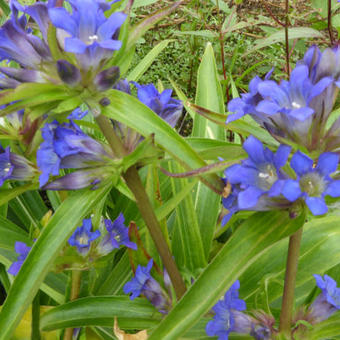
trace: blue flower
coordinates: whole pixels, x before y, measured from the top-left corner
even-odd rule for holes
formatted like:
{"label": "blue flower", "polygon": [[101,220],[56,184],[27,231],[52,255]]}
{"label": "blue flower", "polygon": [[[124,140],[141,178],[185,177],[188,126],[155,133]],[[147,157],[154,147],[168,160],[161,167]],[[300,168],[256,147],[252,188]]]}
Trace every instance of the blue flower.
{"label": "blue flower", "polygon": [[128,228],[124,224],[125,219],[122,213],[120,213],[116,220],[112,221],[108,219],[105,219],[105,224],[107,232],[108,232],[101,241],[98,246],[98,250],[100,254],[105,255],[109,253],[114,249],[118,248],[122,245],[132,249],[137,250],[137,245],[133,242],[131,242],[128,233]]}
{"label": "blue flower", "polygon": [[64,47],[65,51],[77,54],[78,59],[83,68],[87,69],[91,66],[95,68],[103,61],[108,59],[112,56],[112,52],[120,49],[122,43],[117,38],[119,30],[126,18],[126,14],[119,12],[114,13],[107,19],[103,13],[109,8],[103,1],[85,0],[68,0],[72,7],[72,13],[68,12],[65,8],[49,8],[49,16],[54,26],[60,29],[65,38],[61,43]]}
{"label": "blue flower", "polygon": [[153,265],[153,261],[154,260],[150,259],[146,267],[143,267],[139,265],[138,266],[136,270],[135,276],[128,282],[124,285],[123,290],[125,294],[131,294],[129,299],[133,300],[137,297],[141,295],[144,289],[145,285],[147,281],[153,279],[150,273],[151,270]]}
{"label": "blue flower", "polygon": [[28,255],[28,254],[31,249],[31,247],[28,247],[25,243],[21,242],[15,242],[15,250],[18,255],[17,261],[12,263],[9,269],[8,268],[8,273],[14,275],[14,276],[17,275],[24,261]]}
{"label": "blue flower", "polygon": [[[231,196],[223,200],[224,206],[232,213],[238,210],[268,210],[280,208],[286,208],[288,201],[281,196],[281,189],[286,176],[280,169],[287,161],[291,148],[285,145],[281,145],[275,154],[267,148],[264,148],[262,143],[251,135],[245,142],[243,147],[250,157],[242,162],[242,164],[236,164],[226,169],[225,172],[226,180],[232,185],[232,189],[237,191],[232,192]],[[236,195],[237,197],[237,208],[236,205]]]}
{"label": "blue flower", "polygon": [[182,102],[171,97],[172,93],[172,89],[166,89],[161,93],[158,92],[156,88],[153,84],[143,85],[134,82],[134,84],[137,88],[137,96],[140,101],[151,109],[159,116],[174,128],[182,112],[183,106]]}
{"label": "blue flower", "polygon": [[338,310],[340,309],[340,288],[337,288],[337,282],[329,276],[325,274],[323,279],[320,275],[315,274],[314,276],[317,285],[323,292],[317,297],[308,310],[308,319],[314,324],[322,321],[327,319]]}
{"label": "blue flower", "polygon": [[292,202],[302,197],[313,215],[321,215],[326,213],[328,209],[324,199],[324,195],[329,195],[332,197],[340,197],[340,180],[333,180],[329,175],[336,171],[340,157],[337,154],[328,152],[320,155],[316,166],[314,166],[313,160],[298,150],[293,156],[290,163],[297,175],[297,180],[290,179],[285,181],[282,191],[282,193],[288,200]]}
{"label": "blue flower", "polygon": [[[106,159],[109,155],[100,143],[83,133],[81,129],[72,121],[69,123],[60,124],[56,121],[44,125],[42,129],[42,136],[44,140],[37,152],[37,163],[42,173],[40,177],[40,186],[44,186],[48,181],[50,175],[56,176],[59,175],[59,170],[65,168],[77,168],[75,169],[88,168],[103,165]],[[81,183],[85,183],[84,179],[81,179]],[[99,170],[98,176],[101,174]]]}
{"label": "blue flower", "polygon": [[209,321],[206,326],[206,331],[207,335],[212,336],[218,336],[218,340],[227,340],[230,332],[235,332],[236,328],[238,331],[238,333],[243,333],[248,334],[251,330],[251,321],[249,317],[242,313],[238,313],[238,311],[244,311],[246,308],[246,302],[238,298],[239,294],[238,292],[240,285],[239,281],[236,281],[225,294],[224,299],[219,301],[213,308],[213,310],[215,313],[213,320]]}
{"label": "blue flower", "polygon": [[[241,94],[241,98],[235,98],[231,100],[228,104],[228,112],[234,112],[234,114],[229,115],[226,121],[227,124],[242,117],[247,114],[254,114],[253,118],[256,120],[257,113],[256,108],[257,104],[263,99],[258,90],[258,85],[264,81],[258,76],[256,76],[250,81],[249,86],[249,93]],[[265,75],[265,80],[269,80],[274,69],[270,69],[272,70]]]}
{"label": "blue flower", "polygon": [[35,177],[36,171],[31,163],[24,157],[14,153],[10,152],[10,148],[8,147],[5,149],[3,149],[0,144],[0,186],[2,186],[5,180],[19,180],[24,181],[31,180]]}
{"label": "blue flower", "polygon": [[162,313],[165,314],[169,311],[171,304],[169,298],[160,285],[150,274],[153,265],[153,261],[154,260],[150,259],[146,267],[138,266],[136,270],[135,276],[128,282],[124,285],[123,290],[125,294],[130,294],[131,301],[142,294]]}
{"label": "blue flower", "polygon": [[77,228],[68,241],[68,243],[72,246],[76,246],[78,251],[81,255],[87,255],[88,251],[90,250],[91,242],[92,242],[99,237],[100,237],[100,231],[98,230],[91,232],[92,226],[91,219],[84,219],[83,222],[82,226]]}

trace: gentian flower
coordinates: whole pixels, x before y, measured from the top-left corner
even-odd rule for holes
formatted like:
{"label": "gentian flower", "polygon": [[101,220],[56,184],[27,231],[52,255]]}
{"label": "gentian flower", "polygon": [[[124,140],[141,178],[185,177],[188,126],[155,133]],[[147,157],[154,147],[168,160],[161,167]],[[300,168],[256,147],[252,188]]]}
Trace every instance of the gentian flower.
{"label": "gentian flower", "polygon": [[[243,98],[236,98],[229,103],[228,110],[236,113],[228,117],[227,123],[239,118],[246,114],[250,114],[254,120],[271,133],[274,138],[281,142],[291,142],[304,146],[309,150],[324,150],[326,141],[325,136],[326,123],[334,104],[335,87],[334,75],[329,72],[319,73],[317,77],[313,75],[314,66],[313,68],[301,61],[291,73],[289,81],[284,80],[279,84],[271,80],[262,80],[257,77],[253,79],[249,85],[250,93],[241,96]],[[306,60],[314,59],[306,56]],[[332,60],[328,60],[328,64],[332,64]],[[324,143],[319,143],[321,139]]]}
{"label": "gentian flower", "polygon": [[5,180],[9,179],[10,180],[18,180],[25,181],[32,180],[35,176],[36,170],[30,162],[24,157],[20,155],[10,152],[10,148],[8,147],[5,149],[3,149],[0,144],[0,186],[2,186]]}
{"label": "gentian flower", "polygon": [[325,274],[323,279],[320,275],[315,274],[314,277],[316,281],[317,286],[323,291],[315,300],[309,308],[307,313],[309,321],[313,324],[318,323],[327,319],[338,310],[340,309],[340,288],[337,288],[337,282],[329,276]]}
{"label": "gentian flower", "polygon": [[312,159],[299,151],[297,151],[293,156],[290,163],[297,175],[297,180],[290,179],[286,180],[282,189],[282,193],[288,200],[292,202],[300,198],[303,198],[313,215],[321,215],[326,213],[328,209],[324,199],[325,195],[330,195],[332,197],[340,197],[340,180],[333,180],[330,176],[330,174],[336,171],[340,157],[337,154],[328,152],[321,154],[315,167]]}
{"label": "gentian flower", "polygon": [[223,199],[223,205],[230,211],[225,221],[230,218],[231,214],[239,210],[257,210],[262,211],[267,210],[287,208],[291,204],[281,194],[281,188],[287,176],[281,171],[281,167],[284,166],[288,158],[291,148],[285,145],[281,145],[275,154],[267,148],[264,148],[262,143],[251,135],[245,142],[243,147],[250,157],[239,164],[233,165],[225,170],[226,179],[232,186],[232,190],[231,195]]}
{"label": "gentian flower", "polygon": [[172,93],[172,89],[166,89],[161,93],[158,92],[156,88],[153,84],[143,85],[134,82],[134,84],[137,88],[137,95],[139,100],[144,104],[153,110],[153,111],[170,125],[174,128],[182,112],[183,106],[182,102],[171,97]]}
{"label": "gentian flower", "polygon": [[68,241],[68,243],[72,246],[76,246],[79,253],[84,256],[87,255],[90,249],[91,243],[92,242],[100,236],[100,231],[98,230],[91,232],[92,226],[91,219],[84,219],[83,222],[82,226],[77,228]]}
{"label": "gentian flower", "polygon": [[125,294],[130,294],[131,301],[142,294],[162,313],[166,314],[169,309],[171,304],[167,295],[161,287],[159,283],[151,276],[150,272],[152,268],[153,264],[153,260],[151,258],[146,267],[138,266],[136,270],[135,276],[128,282],[124,285],[123,290]]}
{"label": "gentian flower", "polygon": [[218,336],[218,340],[227,340],[230,332],[235,332],[236,330],[240,333],[248,334],[251,330],[251,323],[250,319],[244,314],[238,312],[246,310],[246,303],[238,297],[239,293],[238,292],[240,285],[239,281],[236,281],[225,294],[223,300],[221,300],[212,308],[215,313],[213,320],[209,321],[206,326],[206,331],[207,335],[212,336]]}
{"label": "gentian flower", "polygon": [[120,213],[116,220],[112,221],[108,219],[104,219],[105,226],[108,233],[104,237],[99,244],[97,248],[101,255],[105,255],[109,253],[113,250],[120,247],[122,245],[132,249],[137,250],[137,245],[133,242],[131,242],[128,233],[128,228],[124,224],[125,219],[122,213]]}
{"label": "gentian flower", "polygon": [[11,264],[10,268],[8,269],[8,273],[14,275],[14,276],[17,275],[24,261],[28,255],[28,254],[31,249],[31,247],[27,246],[25,243],[21,242],[15,242],[15,250],[18,255],[17,261]]}
{"label": "gentian flower", "polygon": [[[44,140],[37,152],[37,163],[42,172],[40,179],[40,186],[44,186],[48,181],[50,175],[56,176],[59,175],[59,170],[65,168],[74,168],[78,169],[87,168],[92,168],[96,167],[98,176],[96,178],[101,179],[104,174],[97,167],[103,166],[110,155],[109,151],[106,151],[102,144],[83,133],[81,129],[73,122],[60,124],[56,121],[44,125],[42,129],[42,135]],[[79,178],[78,182],[79,187],[73,185],[72,188],[79,188],[88,183],[88,178]],[[65,179],[65,185],[70,184],[75,180],[75,174],[70,174],[69,177],[73,181],[67,181],[67,176]],[[85,172],[79,173],[78,175],[96,175],[93,171],[89,169]],[[58,183],[63,184],[59,181]]]}
{"label": "gentian flower", "polygon": [[87,0],[68,0],[72,7],[72,13],[68,12],[65,8],[60,7],[50,8],[48,13],[51,21],[59,30],[59,35],[61,44],[67,52],[75,53],[81,65],[85,70],[91,67],[96,68],[104,61],[110,58],[114,50],[119,50],[122,44],[117,38],[121,26],[124,22],[126,18],[126,14],[119,12],[114,13],[107,19],[103,13],[109,8],[108,4],[104,4],[104,1]]}

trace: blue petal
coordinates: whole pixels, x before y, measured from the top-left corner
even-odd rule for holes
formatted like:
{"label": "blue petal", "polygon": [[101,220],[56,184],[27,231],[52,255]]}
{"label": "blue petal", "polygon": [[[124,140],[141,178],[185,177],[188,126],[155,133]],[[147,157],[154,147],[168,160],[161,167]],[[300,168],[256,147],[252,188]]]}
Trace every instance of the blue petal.
{"label": "blue petal", "polygon": [[270,98],[275,102],[281,106],[286,107],[289,105],[289,99],[286,93],[283,89],[278,86],[276,82],[269,80],[268,81],[264,81],[258,85],[258,90],[260,94],[264,97],[266,97]]}
{"label": "blue petal", "polygon": [[325,195],[330,195],[332,197],[340,197],[340,180],[336,180],[338,181],[333,181],[328,185],[326,190],[325,191]]}
{"label": "blue petal", "polygon": [[114,34],[119,27],[123,24],[126,19],[127,15],[121,12],[117,12],[113,14],[105,21],[107,22],[104,23],[98,28],[97,33],[100,39],[101,40],[105,40],[112,39],[113,34]]}
{"label": "blue petal", "polygon": [[323,198],[319,197],[308,197],[310,196],[306,197],[306,203],[313,215],[321,215],[325,214],[328,210],[327,206]]}
{"label": "blue petal", "polygon": [[291,147],[286,145],[282,145],[284,144],[280,145],[276,152],[274,156],[274,165],[277,167],[275,168],[279,168],[285,165],[288,159],[289,155],[291,151]]}
{"label": "blue petal", "polygon": [[274,102],[266,100],[262,100],[256,107],[256,111],[270,115],[276,114],[281,108],[279,105]]}
{"label": "blue petal", "polygon": [[283,196],[291,202],[293,202],[298,199],[301,195],[302,194],[298,181],[293,180],[289,179],[290,180],[286,180],[283,186],[282,191]]}
{"label": "blue petal", "polygon": [[259,198],[264,192],[260,189],[252,186],[243,191],[239,193],[238,198],[238,205],[240,209],[249,209],[256,206],[256,204]]}
{"label": "blue petal", "polygon": [[55,7],[57,8],[50,8],[48,12],[50,18],[53,25],[66,31],[72,35],[72,37],[76,35],[78,30],[76,21],[71,17],[69,11],[68,13],[66,9],[59,7]]}
{"label": "blue petal", "polygon": [[77,38],[70,38],[70,37],[65,39],[65,51],[73,53],[76,53],[80,54],[84,53],[87,47],[87,45],[81,40]]}
{"label": "blue petal", "polygon": [[291,166],[298,175],[301,176],[306,173],[312,170],[313,168],[313,160],[304,154],[299,151],[297,151],[293,156],[291,160]]}
{"label": "blue petal", "polygon": [[314,113],[314,109],[307,107],[302,107],[300,108],[291,110],[290,112],[289,110],[289,115],[300,121],[304,121],[305,120]]}
{"label": "blue petal", "polygon": [[317,96],[322,93],[325,89],[333,83],[333,78],[329,77],[324,77],[316,84],[315,84],[310,92],[308,99],[308,101],[309,101],[316,96]]}
{"label": "blue petal", "polygon": [[105,40],[97,43],[102,48],[110,50],[119,50],[121,48],[122,44],[122,42],[117,40]]}
{"label": "blue petal", "polygon": [[259,140],[252,136],[249,136],[243,145],[244,150],[248,153],[249,157],[255,162],[253,163],[260,164],[264,162],[265,162],[265,158],[263,144]]}
{"label": "blue petal", "polygon": [[318,163],[316,168],[318,172],[322,174],[323,176],[327,176],[336,171],[339,161],[339,155],[335,153],[329,152],[325,152],[327,153],[324,153],[319,156]]}

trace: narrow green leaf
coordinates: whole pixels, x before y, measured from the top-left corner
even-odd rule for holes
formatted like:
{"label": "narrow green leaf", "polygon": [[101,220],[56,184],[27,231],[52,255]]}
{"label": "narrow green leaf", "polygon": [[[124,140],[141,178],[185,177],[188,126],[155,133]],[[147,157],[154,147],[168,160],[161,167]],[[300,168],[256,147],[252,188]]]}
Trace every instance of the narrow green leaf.
{"label": "narrow green leaf", "polygon": [[105,187],[97,190],[80,191],[76,192],[64,201],[52,217],[33,246],[29,254],[14,281],[10,292],[7,298],[0,314],[0,328],[1,330],[0,339],[5,340],[9,339],[34,297],[45,277],[48,272],[50,266],[67,240],[69,238],[77,224],[81,222],[81,219],[88,215],[97,202],[103,198],[107,193],[109,188]]}
{"label": "narrow green leaf", "polygon": [[[209,110],[211,110],[223,115],[225,104],[216,64],[214,53],[212,45],[208,43],[198,70],[197,81],[196,104]],[[221,197],[199,182],[197,188],[194,201],[195,202],[194,209],[200,229],[206,259],[208,258],[220,208]],[[194,116],[192,137],[204,137],[216,140],[225,140],[225,128],[214,123],[199,115]]]}
{"label": "narrow green leaf", "polygon": [[151,14],[151,15],[147,17],[131,29],[129,36],[127,47],[127,49],[130,49],[143,34],[154,25],[159,21],[170,14],[171,13],[183,2],[181,1],[177,1],[177,2]]}
{"label": "narrow green leaf", "polygon": [[190,289],[168,315],[152,333],[149,340],[156,340],[160,339],[165,340],[176,339],[191,327],[209,310],[244,271],[254,263],[264,250],[283,238],[288,236],[296,231],[304,223],[304,215],[292,221],[286,212],[261,212],[253,215],[240,226],[221,250],[212,261]]}
{"label": "narrow green leaf", "polygon": [[167,47],[169,43],[173,41],[173,40],[168,39],[161,42],[156,45],[139,63],[129,74],[126,78],[130,81],[136,81],[136,83],[139,79],[146,71],[151,65],[160,53]]}
{"label": "narrow green leaf", "polygon": [[[263,39],[259,39],[253,48],[249,49],[245,54],[244,52],[243,57],[257,50],[271,45],[277,43],[285,41],[285,31],[286,30],[282,29]],[[289,40],[303,38],[324,38],[323,34],[319,31],[309,27],[292,27],[294,28],[289,28],[288,32],[289,36]]]}
{"label": "narrow green leaf", "polygon": [[340,333],[340,313],[338,312],[332,316],[328,319],[318,324],[314,325],[312,330],[308,335],[309,339],[312,340],[333,339],[338,339],[338,337]]}
{"label": "narrow green leaf", "polygon": [[79,299],[54,308],[45,313],[41,319],[41,329],[47,331],[60,328],[90,326],[104,326],[113,327],[114,316],[118,318],[119,327],[126,329],[143,329],[151,327],[157,324],[161,318],[161,314],[145,299],[139,298],[131,301],[128,296],[110,296],[100,297],[88,297]]}
{"label": "narrow green leaf", "polygon": [[33,190],[38,188],[38,184],[34,184],[30,183],[14,188],[6,189],[0,189],[0,206],[4,204],[21,194],[29,190]]}
{"label": "narrow green leaf", "polygon": [[[178,161],[189,170],[201,167],[207,165],[204,161],[171,126],[164,121],[150,109],[135,98],[120,91],[114,90],[107,91],[107,96],[113,104],[102,108],[102,113],[110,118],[114,119],[136,130],[145,136],[149,136],[150,134],[154,134],[156,143],[160,145],[165,149]],[[222,184],[219,177],[216,175],[210,175],[205,178],[214,188],[221,190]]]}
{"label": "narrow green leaf", "polygon": [[[172,251],[174,256],[177,260],[179,267],[184,267],[188,269],[193,273],[197,270],[204,268],[207,264],[201,235],[193,200],[192,195],[187,195],[180,204],[176,207],[176,221],[172,237]],[[171,178],[172,186],[174,195],[190,184],[187,179],[175,179]],[[182,168],[176,164],[169,164],[170,172],[177,172],[182,170]]]}
{"label": "narrow green leaf", "polygon": [[6,17],[7,16],[9,15],[11,11],[10,12],[10,8],[9,6],[5,0],[0,0],[0,7],[4,13]]}

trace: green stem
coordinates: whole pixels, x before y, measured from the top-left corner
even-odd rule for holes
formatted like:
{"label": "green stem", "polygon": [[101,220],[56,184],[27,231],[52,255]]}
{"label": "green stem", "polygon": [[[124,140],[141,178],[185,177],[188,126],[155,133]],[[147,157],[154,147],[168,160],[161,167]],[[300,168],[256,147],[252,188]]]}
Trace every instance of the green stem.
{"label": "green stem", "polygon": [[[73,270],[72,273],[72,281],[71,286],[70,299],[68,300],[72,301],[78,298],[80,288],[81,280],[81,271],[77,270]],[[72,340],[73,334],[73,328],[67,328],[65,331],[64,335],[63,340]]]}
{"label": "green stem", "polygon": [[[134,195],[135,197],[137,206],[153,240],[164,265],[168,273],[175,290],[178,300],[182,297],[186,290],[185,284],[176,265],[167,243],[162,233],[161,228],[155,214],[151,203],[140,178],[137,170],[135,166],[131,166],[123,176],[127,185]],[[119,157],[123,157],[126,153],[125,149],[121,141],[117,136],[112,128],[111,122],[105,116],[99,115],[96,120],[102,132],[106,138],[114,153]]]}
{"label": "green stem", "polygon": [[294,294],[296,278],[297,273],[299,256],[301,240],[302,238],[303,228],[301,228],[291,236],[289,240],[289,244],[286,267],[286,268],[283,297],[282,300],[282,306],[280,318],[280,323],[279,328],[280,332],[287,336],[291,337],[291,329],[292,319],[294,304]]}
{"label": "green stem", "polygon": [[286,63],[287,71],[288,79],[290,75],[289,54],[289,38],[288,34],[289,24],[289,0],[286,0],[285,3],[285,39]]}
{"label": "green stem", "polygon": [[34,340],[39,340],[41,339],[40,328],[40,292],[38,291],[32,303],[32,322],[31,327],[32,325],[31,335],[31,339]]}

